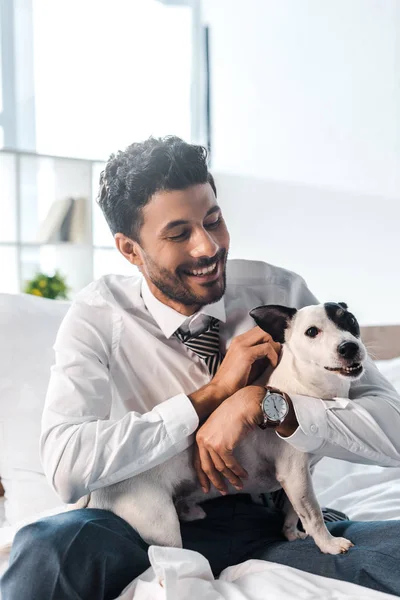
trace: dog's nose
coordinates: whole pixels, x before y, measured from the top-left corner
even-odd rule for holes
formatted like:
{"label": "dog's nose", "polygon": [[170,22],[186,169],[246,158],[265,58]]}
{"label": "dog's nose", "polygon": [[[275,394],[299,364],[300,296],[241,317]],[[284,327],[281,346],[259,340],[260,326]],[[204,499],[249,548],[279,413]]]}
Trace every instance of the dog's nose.
{"label": "dog's nose", "polygon": [[347,359],[351,359],[355,357],[359,349],[359,347],[357,343],[353,342],[344,342],[339,345],[337,349],[339,354],[343,357]]}

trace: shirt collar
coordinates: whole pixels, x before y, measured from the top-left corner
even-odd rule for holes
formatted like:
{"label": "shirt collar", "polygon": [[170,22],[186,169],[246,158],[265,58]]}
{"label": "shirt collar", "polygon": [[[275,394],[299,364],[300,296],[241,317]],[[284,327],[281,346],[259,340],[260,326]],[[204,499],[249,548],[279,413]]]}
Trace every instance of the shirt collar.
{"label": "shirt collar", "polygon": [[145,278],[142,278],[141,294],[146,307],[162,331],[166,338],[170,338],[174,334],[176,330],[189,323],[193,318],[199,314],[204,314],[217,319],[222,322],[226,322],[226,318],[224,298],[222,297],[218,302],[204,306],[200,311],[189,317],[185,316],[163,303],[155,297],[149,288]]}

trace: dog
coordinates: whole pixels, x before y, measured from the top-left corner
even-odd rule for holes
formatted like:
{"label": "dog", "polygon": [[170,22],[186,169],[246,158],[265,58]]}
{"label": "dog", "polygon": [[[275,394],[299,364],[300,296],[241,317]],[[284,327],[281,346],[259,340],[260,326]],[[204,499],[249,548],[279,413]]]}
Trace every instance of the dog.
{"label": "dog", "polygon": [[[278,366],[265,372],[265,383],[288,394],[299,394],[322,399],[347,398],[351,382],[362,376],[367,353],[360,337],[360,329],[356,318],[349,312],[345,303],[326,303],[297,309],[274,305],[259,306],[250,312],[256,323],[283,345]],[[192,464],[193,446],[162,464],[124,481],[91,492],[87,507],[110,510],[128,522],[148,544],[176,547],[182,547],[179,518],[188,521],[204,518],[206,514],[199,503],[221,496],[213,485],[207,495],[202,490]],[[277,435],[274,430],[255,427],[235,450],[235,456],[250,476],[244,482],[240,493],[228,482],[228,493],[260,494],[284,489],[286,495],[283,534],[290,541],[304,538],[309,534],[323,553],[335,554],[344,553],[353,545],[349,540],[331,535],[326,527],[313,488],[310,469],[310,455],[297,450]],[[305,531],[298,529],[299,517]]]}

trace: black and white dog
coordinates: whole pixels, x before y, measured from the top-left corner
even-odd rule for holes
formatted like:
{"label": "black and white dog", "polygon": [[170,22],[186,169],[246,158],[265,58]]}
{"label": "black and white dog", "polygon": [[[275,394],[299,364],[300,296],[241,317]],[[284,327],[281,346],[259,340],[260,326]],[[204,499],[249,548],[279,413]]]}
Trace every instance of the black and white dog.
{"label": "black and white dog", "polygon": [[[367,354],[360,337],[359,325],[344,303],[327,303],[322,305],[308,306],[299,310],[275,305],[260,306],[250,313],[258,325],[283,344],[279,365],[271,372],[266,372],[264,383],[290,394],[299,394],[322,399],[347,398],[351,382],[362,375]],[[193,520],[205,517],[205,513],[198,503],[221,495],[212,485],[207,496],[201,489],[192,464],[192,452],[189,448],[168,461],[132,478],[92,492],[87,506],[111,510],[130,523],[147,543],[164,546],[182,547],[179,520]],[[270,429],[262,430],[256,427],[235,450],[236,458],[249,474],[241,493],[258,494],[276,491],[283,488],[289,500],[285,509],[284,535],[290,541],[311,535],[322,552],[333,554],[344,553],[353,545],[348,539],[332,537],[326,527],[314,493],[310,471],[310,456],[295,449]],[[299,517],[306,533],[299,531],[297,525]],[[229,493],[236,494],[237,490],[228,483]]]}

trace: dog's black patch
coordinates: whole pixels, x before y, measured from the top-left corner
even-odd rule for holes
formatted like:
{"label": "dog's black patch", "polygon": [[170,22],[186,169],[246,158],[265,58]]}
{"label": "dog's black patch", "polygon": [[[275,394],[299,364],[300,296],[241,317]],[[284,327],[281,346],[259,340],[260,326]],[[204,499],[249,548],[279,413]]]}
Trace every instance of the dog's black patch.
{"label": "dog's black patch", "polygon": [[249,314],[255,321],[258,326],[266,332],[270,334],[274,340],[280,343],[284,343],[284,336],[285,330],[288,326],[291,320],[296,313],[298,309],[277,305],[264,305],[252,309]]}
{"label": "dog's black patch", "polygon": [[356,337],[360,338],[360,328],[358,323],[354,315],[347,310],[347,306],[343,303],[337,303],[329,302],[324,304],[325,311],[329,319],[341,330],[349,332]]}
{"label": "dog's black patch", "polygon": [[189,495],[194,491],[197,489],[197,485],[192,482],[193,481],[187,480],[185,480],[181,482],[180,483],[174,491],[173,498],[174,496],[174,501],[176,501],[183,497],[183,498]]}

